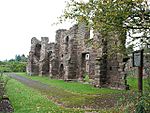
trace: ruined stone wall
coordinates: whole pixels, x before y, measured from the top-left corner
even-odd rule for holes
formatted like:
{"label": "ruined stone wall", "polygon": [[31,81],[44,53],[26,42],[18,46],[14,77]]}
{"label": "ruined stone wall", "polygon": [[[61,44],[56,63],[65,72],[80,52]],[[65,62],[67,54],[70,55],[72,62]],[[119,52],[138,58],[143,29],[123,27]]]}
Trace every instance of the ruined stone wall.
{"label": "ruined stone wall", "polygon": [[28,63],[27,72],[31,75],[35,74],[44,75],[48,75],[53,78],[68,80],[79,79],[79,80],[83,80],[86,74],[91,79],[93,79],[93,83],[95,86],[102,87],[112,87],[123,88],[124,81],[123,78],[124,77],[123,68],[124,65],[122,61],[123,56],[120,54],[116,53],[111,57],[106,56],[108,49],[112,47],[112,42],[117,43],[113,40],[108,40],[110,41],[105,40],[100,33],[96,32],[94,32],[94,36],[91,40],[90,37],[90,31],[84,23],[80,23],[82,24],[75,25],[68,30],[64,29],[60,29],[56,31],[56,42],[54,43],[48,43],[49,41],[47,37],[42,37],[40,41],[35,38],[32,38],[31,43],[31,49],[29,53],[29,59]]}
{"label": "ruined stone wall", "polygon": [[[116,88],[120,89],[124,89],[126,88],[125,83],[125,79],[124,81],[125,76],[125,72],[124,68],[125,66],[125,62],[123,62],[124,55],[118,51],[116,50],[112,50],[115,48],[120,45],[120,41],[118,40],[119,36],[118,38],[117,34],[113,34],[111,35],[110,33],[110,37],[108,37],[106,41],[107,43],[105,48],[107,49],[106,52],[107,52],[106,61],[103,62],[107,62],[106,63],[106,67],[104,68],[99,70],[102,71],[104,69],[106,74],[106,76],[104,76],[105,74],[102,73],[100,76],[100,79],[102,79],[101,85],[104,86]],[[103,49],[104,54],[105,53],[105,49]],[[102,55],[102,57],[105,57],[105,55]],[[105,63],[102,63],[104,64],[105,64]]]}
{"label": "ruined stone wall", "polygon": [[40,42],[37,38],[33,37],[31,40],[31,48],[29,54],[27,69],[28,74],[33,75],[38,75],[42,76],[43,75],[47,75],[48,77],[49,73],[49,59],[50,55],[49,57],[50,48],[51,44],[48,44],[49,40],[48,37],[41,37],[41,41]]}
{"label": "ruined stone wall", "polygon": [[76,73],[77,61],[76,63],[77,55],[77,45],[76,41],[77,27],[79,26],[75,25],[72,27],[67,31],[66,32],[65,41],[64,45],[65,43],[65,54],[66,52],[65,57],[66,68],[68,72],[66,73],[65,74],[65,79],[76,79]]}
{"label": "ruined stone wall", "polygon": [[36,75],[39,74],[39,62],[40,56],[41,44],[39,40],[34,37],[31,39],[31,49],[29,53],[28,64],[27,69],[28,69],[27,73],[28,71],[28,74],[32,75]]}
{"label": "ruined stone wall", "polygon": [[119,55],[116,55],[108,59],[107,70],[107,80],[110,87],[114,87],[124,89],[126,87],[124,83],[126,81],[124,80],[125,74],[125,69],[124,71],[125,67],[125,62],[123,62],[123,56],[121,54],[117,54]]}
{"label": "ruined stone wall", "polygon": [[[86,60],[85,58],[87,53],[88,55],[89,51],[84,50],[86,49],[86,40],[88,40],[90,35],[89,33],[89,29],[87,27],[84,23],[82,23],[78,25],[77,34],[76,33],[77,48],[77,77],[82,80],[84,76],[84,75],[86,72]],[[89,74],[89,70],[87,73]]]}
{"label": "ruined stone wall", "polygon": [[44,75],[49,75],[49,63],[48,48],[48,44],[49,40],[48,37],[41,37],[41,49],[40,53],[39,68],[39,73],[41,76]]}
{"label": "ruined stone wall", "polygon": [[58,77],[66,80],[69,79],[76,79],[76,69],[77,65],[76,61],[77,57],[77,52],[76,35],[77,25],[75,25],[68,30],[63,30],[65,29],[59,30],[57,31],[56,38],[56,42],[58,50],[57,50],[58,52],[57,57],[58,55],[59,65],[59,69],[58,67],[59,72],[59,76],[61,77]]}
{"label": "ruined stone wall", "polygon": [[[57,47],[55,43],[51,43],[49,44],[48,45],[48,52],[49,66],[49,76],[52,77],[54,76],[52,75],[58,75],[58,62],[57,57],[58,59],[57,54]],[[55,76],[55,78],[56,78],[56,77]]]}
{"label": "ruined stone wall", "polygon": [[95,58],[95,69],[94,82],[93,84],[98,87],[111,87],[121,89],[125,89],[125,84],[124,75],[125,77],[124,67],[125,63],[123,61],[123,54],[119,53],[116,52],[112,54],[110,51],[111,51],[113,47],[114,49],[114,45],[118,45],[120,44],[119,40],[113,40],[118,38],[119,37],[113,38],[114,35],[112,35],[112,39],[110,36],[107,40],[107,38],[103,38],[100,33],[95,33],[95,35],[93,41],[95,40],[95,43],[92,45],[99,45],[101,46],[96,49],[94,49],[92,50],[96,52],[94,52],[96,57]]}

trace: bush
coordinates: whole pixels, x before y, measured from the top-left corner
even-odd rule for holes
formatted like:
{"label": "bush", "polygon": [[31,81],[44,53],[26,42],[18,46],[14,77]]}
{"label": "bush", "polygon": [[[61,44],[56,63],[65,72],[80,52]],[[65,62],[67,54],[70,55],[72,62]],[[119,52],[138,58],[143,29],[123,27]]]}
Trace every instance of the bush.
{"label": "bush", "polygon": [[4,72],[1,72],[0,77],[0,100],[4,94],[5,96],[6,90],[6,86],[9,79],[8,78],[4,78],[3,73]]}
{"label": "bush", "polygon": [[135,91],[129,91],[131,92],[127,95],[131,95],[126,99],[128,100],[124,99],[126,100],[122,100],[126,102],[121,104],[124,104],[124,111],[127,112],[142,113],[150,113],[150,76],[149,78],[148,76],[147,81],[145,84],[146,88],[145,86],[144,88],[142,96],[139,92]]}
{"label": "bush", "polygon": [[11,61],[7,62],[3,62],[3,64],[0,64],[0,71],[3,72],[25,72],[26,70],[26,68],[27,62],[22,62],[14,61]]}
{"label": "bush", "polygon": [[11,72],[11,69],[9,67],[5,66],[0,66],[0,72]]}

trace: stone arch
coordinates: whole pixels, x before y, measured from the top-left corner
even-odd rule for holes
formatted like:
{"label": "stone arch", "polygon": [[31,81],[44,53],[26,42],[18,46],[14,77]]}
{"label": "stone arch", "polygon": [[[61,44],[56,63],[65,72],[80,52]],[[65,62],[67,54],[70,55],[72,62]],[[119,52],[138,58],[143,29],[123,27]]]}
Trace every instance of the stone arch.
{"label": "stone arch", "polygon": [[88,52],[84,52],[86,53],[82,53],[81,56],[81,73],[82,75],[80,76],[84,77],[84,74],[88,74],[89,75],[90,74],[89,67],[90,69],[89,64],[89,59],[90,53]]}
{"label": "stone arch", "polygon": [[69,36],[66,36],[65,41],[65,48],[66,54],[68,52],[69,42]]}
{"label": "stone arch", "polygon": [[64,69],[64,65],[62,63],[59,67],[59,76],[60,78],[64,78],[65,70]]}
{"label": "stone arch", "polygon": [[68,43],[69,41],[69,36],[66,36],[65,41],[65,43]]}

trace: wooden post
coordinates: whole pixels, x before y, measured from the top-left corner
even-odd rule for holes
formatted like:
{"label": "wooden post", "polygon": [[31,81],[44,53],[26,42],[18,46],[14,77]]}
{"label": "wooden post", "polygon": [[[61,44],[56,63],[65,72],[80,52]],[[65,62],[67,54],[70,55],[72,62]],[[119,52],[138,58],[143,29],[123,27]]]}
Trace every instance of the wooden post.
{"label": "wooden post", "polygon": [[140,94],[142,95],[143,87],[143,67],[141,66],[139,67],[138,68],[138,89]]}
{"label": "wooden post", "polygon": [[134,51],[133,54],[133,67],[138,67],[138,90],[140,94],[141,95],[142,95],[143,87],[143,50],[138,50],[140,51]]}

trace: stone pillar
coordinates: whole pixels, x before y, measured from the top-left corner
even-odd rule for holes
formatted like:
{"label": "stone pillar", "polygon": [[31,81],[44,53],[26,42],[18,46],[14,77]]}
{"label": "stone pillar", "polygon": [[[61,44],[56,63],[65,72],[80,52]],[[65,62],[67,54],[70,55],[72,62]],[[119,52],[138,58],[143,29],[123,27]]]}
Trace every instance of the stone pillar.
{"label": "stone pillar", "polygon": [[40,56],[39,67],[39,71],[40,75],[39,73],[40,76],[44,75],[48,75],[49,73],[49,61],[47,49],[48,48],[48,44],[49,40],[48,37],[41,37],[41,49]]}
{"label": "stone pillar", "polygon": [[69,66],[65,66],[65,69],[64,80],[68,80],[69,68]]}
{"label": "stone pillar", "polygon": [[52,64],[50,60],[49,67],[49,76],[52,77]]}
{"label": "stone pillar", "polygon": [[38,54],[40,51],[40,42],[37,38],[36,40],[36,37],[33,37],[31,40],[31,48],[29,54],[28,63],[27,67],[27,71],[29,75],[38,75],[39,73],[39,62],[38,64],[39,61],[39,57],[38,59],[39,54]]}
{"label": "stone pillar", "polygon": [[128,90],[129,89],[129,85],[127,83],[127,72],[126,71],[128,70],[125,70],[126,65],[125,67],[126,63],[127,62],[122,62],[120,63],[119,64],[120,69],[119,67],[118,71],[120,73],[120,77],[118,78],[120,83],[118,87],[121,89],[125,89]]}
{"label": "stone pillar", "polygon": [[94,86],[99,87],[100,87],[100,59],[98,57],[96,60],[95,67],[95,71],[94,84],[93,82]]}

